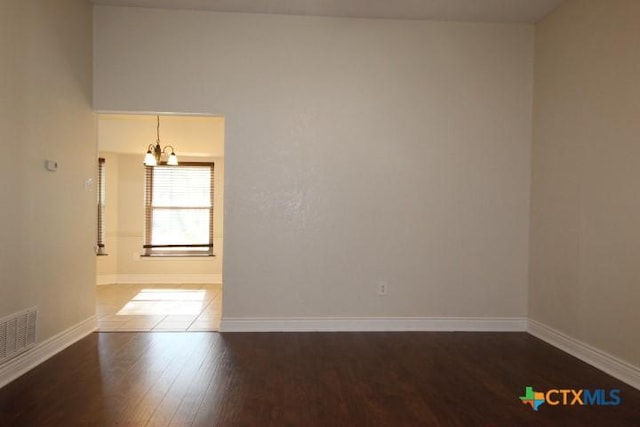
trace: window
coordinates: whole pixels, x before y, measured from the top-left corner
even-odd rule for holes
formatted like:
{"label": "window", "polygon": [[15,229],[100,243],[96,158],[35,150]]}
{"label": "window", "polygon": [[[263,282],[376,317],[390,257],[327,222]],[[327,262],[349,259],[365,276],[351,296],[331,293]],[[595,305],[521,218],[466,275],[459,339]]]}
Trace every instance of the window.
{"label": "window", "polygon": [[104,228],[105,215],[106,179],[105,158],[99,158],[98,161],[97,188],[97,238],[96,251],[97,255],[106,255],[105,248],[105,226]]}
{"label": "window", "polygon": [[145,223],[144,256],[213,256],[213,227],[214,163],[182,163],[177,166],[165,166],[145,167]]}

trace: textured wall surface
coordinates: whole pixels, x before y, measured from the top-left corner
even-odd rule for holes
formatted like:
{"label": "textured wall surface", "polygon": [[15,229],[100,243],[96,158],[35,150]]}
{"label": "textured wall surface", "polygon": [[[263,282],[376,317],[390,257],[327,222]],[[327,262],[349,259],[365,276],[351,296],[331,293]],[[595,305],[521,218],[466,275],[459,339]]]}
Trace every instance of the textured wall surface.
{"label": "textured wall surface", "polygon": [[[0,317],[33,306],[40,307],[38,340],[44,340],[92,316],[95,311],[95,282],[96,204],[95,181],[87,184],[87,179],[95,180],[97,166],[95,117],[92,111],[92,18],[91,3],[80,0],[55,1],[4,1],[0,3],[0,57],[2,72],[0,83],[0,140],[6,161],[0,171],[3,180],[0,186],[1,211],[0,246]],[[58,171],[51,173],[44,168],[46,159],[58,161]]]}
{"label": "textured wall surface", "polygon": [[640,367],[640,342],[637,338],[640,325],[640,198],[640,145],[637,140],[640,133],[640,88],[638,81],[640,66],[640,2],[629,0],[570,1],[536,27],[535,86],[530,287],[529,311],[532,318]]}
{"label": "textured wall surface", "polygon": [[[95,107],[103,111],[170,111],[219,114],[226,118],[224,317],[367,316],[526,316],[533,53],[533,26],[320,18],[101,7],[95,7]],[[389,281],[388,297],[376,295],[378,280]]]}

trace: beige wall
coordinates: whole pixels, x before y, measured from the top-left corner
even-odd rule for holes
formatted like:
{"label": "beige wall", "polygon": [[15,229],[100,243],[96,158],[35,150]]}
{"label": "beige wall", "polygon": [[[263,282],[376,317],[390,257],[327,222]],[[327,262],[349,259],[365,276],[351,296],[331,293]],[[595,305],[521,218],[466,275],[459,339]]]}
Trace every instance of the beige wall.
{"label": "beige wall", "polygon": [[599,0],[583,1],[569,0],[566,4],[536,27],[532,213],[529,306],[530,317],[640,367],[640,342],[637,338],[640,325],[640,170],[640,86],[638,82],[640,67],[640,2],[633,0]]}
{"label": "beige wall", "polygon": [[[172,115],[160,115],[160,138],[162,146],[170,145],[174,147],[179,158],[185,155],[189,156],[210,157],[224,157],[224,117]],[[100,151],[124,154],[137,154],[144,153],[149,144],[155,144],[156,139],[157,119],[156,115],[142,114],[99,114],[98,123],[98,142]]]}
{"label": "beige wall", "polygon": [[214,188],[214,250],[216,257],[210,258],[141,258],[144,229],[144,169],[142,162],[147,145],[156,141],[156,115],[100,114],[98,122],[98,144],[100,150],[117,152],[99,152],[107,159],[107,198],[106,211],[107,231],[106,236],[108,257],[98,257],[98,283],[104,283],[114,278],[120,281],[116,276],[172,274],[179,275],[221,275],[223,255],[224,171],[224,118],[217,117],[161,116],[160,137],[162,147],[168,144],[174,146],[180,161],[215,161]]}
{"label": "beige wall", "polygon": [[[364,316],[526,316],[533,39],[533,26],[300,17],[141,9],[97,6],[95,10],[95,108],[106,111],[179,111],[225,115],[226,134],[225,261],[225,317]],[[378,280],[389,281],[389,296],[380,298],[376,293]]]}
{"label": "beige wall", "polygon": [[[91,108],[92,80],[92,15],[90,2],[81,0],[39,1],[0,1],[0,67],[2,71],[0,82],[0,137],[3,161],[0,195],[3,207],[0,211],[2,249],[0,253],[0,317],[37,305],[40,310],[38,340],[42,341],[92,316],[94,311],[96,193],[93,186],[85,187],[86,180],[96,176],[96,139],[95,118]],[[46,159],[58,160],[59,167],[56,173],[46,171],[44,165]]]}

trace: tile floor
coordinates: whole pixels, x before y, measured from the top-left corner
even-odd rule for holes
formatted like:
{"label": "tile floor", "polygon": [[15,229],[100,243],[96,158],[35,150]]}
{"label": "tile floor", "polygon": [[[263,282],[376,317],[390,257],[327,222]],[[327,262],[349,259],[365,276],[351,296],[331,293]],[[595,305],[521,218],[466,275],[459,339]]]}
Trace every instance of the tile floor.
{"label": "tile floor", "polygon": [[222,285],[201,285],[187,284],[165,285],[148,285],[116,284],[97,287],[97,303],[98,331],[105,332],[158,331],[175,332],[198,331],[218,331],[221,317]]}

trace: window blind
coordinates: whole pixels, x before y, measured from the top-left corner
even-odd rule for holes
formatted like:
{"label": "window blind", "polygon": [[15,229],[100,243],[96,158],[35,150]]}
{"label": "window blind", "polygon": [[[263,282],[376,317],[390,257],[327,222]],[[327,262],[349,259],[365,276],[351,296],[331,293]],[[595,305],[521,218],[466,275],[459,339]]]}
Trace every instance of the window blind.
{"label": "window blind", "polygon": [[144,254],[148,256],[157,255],[213,255],[213,231],[214,163],[182,163],[177,166],[169,166],[163,165],[145,168],[145,223]]}
{"label": "window blind", "polygon": [[105,220],[105,210],[106,188],[106,163],[104,158],[98,158],[97,189],[97,248],[96,253],[99,255],[105,255],[105,228],[104,224]]}

